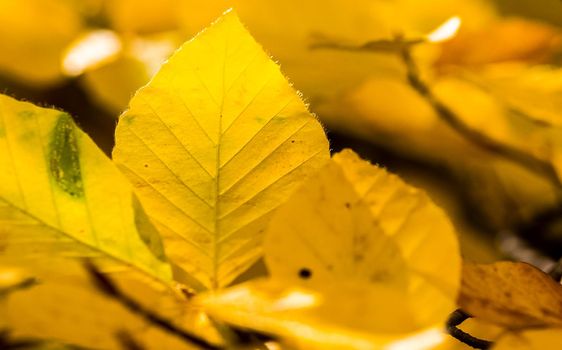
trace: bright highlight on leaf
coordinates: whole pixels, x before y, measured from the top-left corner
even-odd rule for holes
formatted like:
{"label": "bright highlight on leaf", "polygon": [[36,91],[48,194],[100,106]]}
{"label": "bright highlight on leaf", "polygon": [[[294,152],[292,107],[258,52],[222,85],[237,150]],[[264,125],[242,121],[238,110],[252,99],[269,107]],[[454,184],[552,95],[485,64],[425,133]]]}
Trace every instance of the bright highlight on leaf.
{"label": "bright highlight on leaf", "polygon": [[429,34],[427,36],[427,40],[435,43],[445,41],[454,37],[458,31],[461,25],[461,17],[455,16],[449,19]]}
{"label": "bright highlight on leaf", "polygon": [[[283,345],[291,349],[380,349],[421,350],[432,349],[443,342],[444,338],[440,325],[412,332],[400,331],[400,326],[411,327],[410,319],[415,316],[403,302],[406,296],[396,290],[359,284],[334,284],[319,291],[300,286],[292,286],[286,281],[275,279],[254,281],[229,288],[223,291],[206,294],[197,299],[211,316],[227,323],[281,337]],[[305,296],[315,302],[306,306],[283,302],[290,296],[295,294]]]}
{"label": "bright highlight on leaf", "polygon": [[170,271],[158,232],[149,220],[127,181],[118,170],[87,136],[77,128],[69,115],[56,110],[41,108],[0,95],[0,187],[0,246],[2,251],[0,262],[33,261],[52,257],[63,258],[94,258],[104,262],[109,257],[109,265],[131,265],[161,280],[170,280]]}
{"label": "bright highlight on leaf", "polygon": [[320,167],[328,157],[328,144],[322,128],[274,63],[248,33],[231,11],[194,39],[184,44],[163,66],[150,83],[134,96],[127,111],[121,116],[116,133],[115,161],[136,187],[142,201],[162,230],[168,255],[205,288],[215,288],[227,285],[260,257],[263,232],[273,212],[309,174]]}
{"label": "bright highlight on leaf", "polygon": [[62,68],[64,73],[70,76],[77,76],[81,74],[85,71],[94,67],[115,57],[122,50],[122,44],[118,36],[113,31],[107,30],[96,30],[86,34],[79,38],[69,46],[64,56],[62,63]]}

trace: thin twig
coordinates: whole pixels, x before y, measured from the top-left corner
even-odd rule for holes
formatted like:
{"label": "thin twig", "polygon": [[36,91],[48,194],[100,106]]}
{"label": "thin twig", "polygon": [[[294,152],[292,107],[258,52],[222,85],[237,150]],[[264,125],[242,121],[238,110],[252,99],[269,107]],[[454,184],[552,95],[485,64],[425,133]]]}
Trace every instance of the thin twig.
{"label": "thin twig", "polygon": [[402,49],[407,49],[424,41],[420,39],[407,40],[401,39],[387,40],[389,39],[382,39],[380,40],[373,40],[359,46],[350,45],[327,40],[323,41],[317,41],[309,46],[310,49],[331,49],[343,51],[358,51],[381,52],[400,53]]}
{"label": "thin twig", "polygon": [[16,291],[23,290],[30,288],[38,284],[38,280],[35,278],[31,277],[23,280],[13,285],[8,286],[4,288],[0,288],[0,298],[4,297]]}
{"label": "thin twig", "polygon": [[95,284],[101,292],[117,301],[130,311],[144,318],[151,323],[191,344],[195,345],[207,350],[220,350],[225,348],[213,344],[198,336],[190,333],[176,326],[167,320],[147,309],[142,305],[124,293],[105,275],[99,271],[93,263],[86,261],[85,266]]}
{"label": "thin twig", "polygon": [[453,337],[463,343],[476,349],[490,349],[493,344],[493,342],[477,338],[459,329],[458,326],[463,323],[467,319],[472,317],[460,309],[457,309],[450,315],[448,321],[447,319],[446,328],[447,332]]}
{"label": "thin twig", "polygon": [[520,165],[528,170],[537,174],[545,178],[552,183],[555,188],[562,189],[562,183],[559,178],[555,169],[550,162],[543,160],[517,148],[502,143],[472,128],[468,125],[454,112],[434,95],[430,88],[421,78],[419,74],[418,69],[412,57],[410,47],[404,47],[401,52],[401,57],[407,69],[407,76],[410,86],[429,103],[440,119],[476,146],[498,156]]}

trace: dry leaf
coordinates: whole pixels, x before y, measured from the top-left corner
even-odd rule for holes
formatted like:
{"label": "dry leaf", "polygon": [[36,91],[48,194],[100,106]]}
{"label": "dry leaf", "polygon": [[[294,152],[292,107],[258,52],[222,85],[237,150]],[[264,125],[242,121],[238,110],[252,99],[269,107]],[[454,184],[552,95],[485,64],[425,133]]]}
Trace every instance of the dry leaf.
{"label": "dry leaf", "polygon": [[510,262],[500,262],[486,265],[470,264],[465,264],[463,268],[463,279],[461,291],[459,298],[459,306],[468,313],[478,318],[512,329],[553,326],[562,326],[562,286],[545,273],[526,263]]}

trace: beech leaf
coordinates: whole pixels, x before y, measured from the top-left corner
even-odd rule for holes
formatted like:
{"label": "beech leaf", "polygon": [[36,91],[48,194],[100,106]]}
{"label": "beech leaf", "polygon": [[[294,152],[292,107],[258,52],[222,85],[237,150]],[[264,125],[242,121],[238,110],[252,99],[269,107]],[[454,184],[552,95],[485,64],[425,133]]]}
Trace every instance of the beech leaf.
{"label": "beech leaf", "polygon": [[499,262],[492,264],[483,265],[477,264],[465,264],[463,268],[463,278],[461,291],[459,299],[459,306],[468,313],[478,318],[512,329],[552,326],[562,326],[562,286],[545,273],[529,264],[518,262]]}
{"label": "beech leaf", "polygon": [[308,175],[326,161],[329,155],[328,143],[321,126],[280,71],[279,66],[272,61],[245,29],[234,12],[229,12],[191,41],[186,42],[163,66],[150,83],[138,91],[131,101],[129,109],[120,118],[116,133],[116,146],[113,153],[115,161],[136,187],[143,203],[162,230],[167,251],[171,259],[205,288],[216,288],[226,286],[260,257],[263,233],[272,213]]}
{"label": "beech leaf", "polygon": [[127,180],[87,135],[77,128],[69,115],[56,110],[37,107],[29,103],[20,102],[4,95],[0,95],[0,206],[0,262],[31,261],[55,257],[108,259],[109,263],[118,266],[133,266],[161,280],[167,281],[172,277],[158,232],[147,216]]}

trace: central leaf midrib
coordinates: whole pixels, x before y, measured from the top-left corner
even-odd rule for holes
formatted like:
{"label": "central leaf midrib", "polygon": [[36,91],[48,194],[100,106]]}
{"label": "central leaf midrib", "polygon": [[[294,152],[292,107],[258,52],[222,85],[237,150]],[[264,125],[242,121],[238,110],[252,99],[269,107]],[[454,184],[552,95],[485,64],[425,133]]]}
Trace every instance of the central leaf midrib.
{"label": "central leaf midrib", "polygon": [[225,86],[226,66],[228,50],[228,41],[229,36],[227,35],[225,39],[225,46],[223,58],[222,77],[222,90],[219,116],[218,121],[218,132],[215,163],[215,172],[216,176],[215,183],[215,200],[214,221],[213,254],[213,274],[211,284],[212,289],[216,289],[219,287],[218,278],[218,261],[220,230],[219,217],[220,219],[220,182],[221,162],[220,158],[223,132],[222,133],[223,127],[222,123],[223,119],[223,115],[224,103],[226,91]]}

